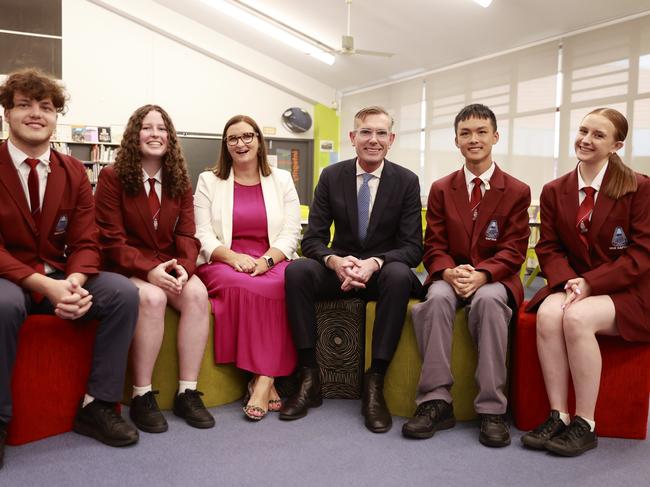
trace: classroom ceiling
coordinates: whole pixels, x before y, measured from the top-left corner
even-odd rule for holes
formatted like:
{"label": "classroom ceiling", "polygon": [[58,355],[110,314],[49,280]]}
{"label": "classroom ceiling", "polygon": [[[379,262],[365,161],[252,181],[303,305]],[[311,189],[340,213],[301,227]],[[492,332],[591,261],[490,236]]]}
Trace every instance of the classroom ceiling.
{"label": "classroom ceiling", "polygon": [[[154,0],[158,3],[306,74],[343,93],[507,50],[606,22],[645,12],[650,13],[650,0],[495,0],[487,10],[470,0],[352,0],[351,29],[356,48],[393,52],[395,56],[388,58],[358,55],[350,56],[337,55],[335,64],[330,66],[299,52],[216,11],[200,0]],[[341,37],[346,31],[347,6],[344,0],[242,0],[252,6],[332,47],[340,47]]]}

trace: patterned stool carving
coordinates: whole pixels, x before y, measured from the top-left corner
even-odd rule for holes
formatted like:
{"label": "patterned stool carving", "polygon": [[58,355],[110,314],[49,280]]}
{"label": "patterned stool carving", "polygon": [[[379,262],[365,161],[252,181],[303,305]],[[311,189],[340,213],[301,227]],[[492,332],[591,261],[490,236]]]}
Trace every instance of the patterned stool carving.
{"label": "patterned stool carving", "polygon": [[360,398],[363,376],[365,302],[357,298],[329,301],[321,301],[316,304],[317,326],[317,333],[318,337],[316,351],[320,368],[322,387],[322,395],[326,398],[337,398],[356,399]]}

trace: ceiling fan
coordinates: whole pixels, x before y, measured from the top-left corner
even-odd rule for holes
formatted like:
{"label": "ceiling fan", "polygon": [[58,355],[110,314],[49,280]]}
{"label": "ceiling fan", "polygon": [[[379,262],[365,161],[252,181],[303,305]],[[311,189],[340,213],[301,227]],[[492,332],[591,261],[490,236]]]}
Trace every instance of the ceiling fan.
{"label": "ceiling fan", "polygon": [[394,53],[371,50],[357,49],[354,46],[354,39],[351,33],[351,10],[352,0],[345,0],[347,7],[347,34],[342,36],[341,48],[333,51],[340,54],[349,56],[352,55],[366,55],[384,57],[392,57]]}

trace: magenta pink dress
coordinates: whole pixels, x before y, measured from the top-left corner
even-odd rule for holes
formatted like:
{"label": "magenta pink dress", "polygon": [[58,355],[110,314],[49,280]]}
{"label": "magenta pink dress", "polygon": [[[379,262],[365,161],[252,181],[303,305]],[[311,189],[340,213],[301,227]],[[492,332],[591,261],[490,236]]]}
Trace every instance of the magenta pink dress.
{"label": "magenta pink dress", "polygon": [[[288,261],[278,263],[263,275],[252,277],[246,273],[236,271],[229,265],[221,262],[206,264],[196,270],[197,275],[207,287],[215,320],[214,338],[215,359],[217,363],[235,363],[237,367],[260,375],[277,376],[289,375],[296,366],[296,355],[287,318],[285,303],[284,274]],[[245,186],[234,182],[234,191],[232,250],[239,253],[245,253],[255,258],[262,257],[269,247],[266,212],[261,185]]]}

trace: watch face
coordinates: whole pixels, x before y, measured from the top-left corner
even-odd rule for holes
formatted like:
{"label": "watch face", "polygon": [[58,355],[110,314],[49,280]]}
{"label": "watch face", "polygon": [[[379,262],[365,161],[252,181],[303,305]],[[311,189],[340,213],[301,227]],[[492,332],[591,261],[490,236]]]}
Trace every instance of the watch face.
{"label": "watch face", "polygon": [[265,257],[266,262],[268,267],[270,268],[274,266],[274,262],[272,257]]}

